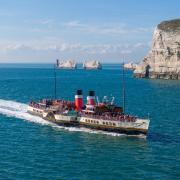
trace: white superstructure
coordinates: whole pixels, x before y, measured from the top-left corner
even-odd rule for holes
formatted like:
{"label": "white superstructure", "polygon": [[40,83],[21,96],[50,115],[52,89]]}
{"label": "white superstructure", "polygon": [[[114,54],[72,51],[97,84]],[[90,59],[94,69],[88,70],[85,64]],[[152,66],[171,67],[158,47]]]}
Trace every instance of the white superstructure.
{"label": "white superstructure", "polygon": [[148,129],[150,121],[149,119],[137,119],[133,122],[130,122],[126,120],[122,121],[117,121],[101,119],[87,117],[81,116],[83,117],[78,117],[78,119],[79,123],[86,124],[90,125],[90,124],[94,126],[95,125],[101,127],[101,126],[103,127],[121,129],[129,130],[133,130],[135,131],[140,130],[146,132],[148,131]]}
{"label": "white superstructure", "polygon": [[54,116],[56,121],[67,121],[65,122],[70,121],[68,122],[75,121],[76,120],[76,116],[70,115],[69,115],[55,114]]}
{"label": "white superstructure", "polygon": [[29,105],[27,109],[28,112],[39,116],[43,116],[44,110],[42,108],[34,107],[33,107]]}

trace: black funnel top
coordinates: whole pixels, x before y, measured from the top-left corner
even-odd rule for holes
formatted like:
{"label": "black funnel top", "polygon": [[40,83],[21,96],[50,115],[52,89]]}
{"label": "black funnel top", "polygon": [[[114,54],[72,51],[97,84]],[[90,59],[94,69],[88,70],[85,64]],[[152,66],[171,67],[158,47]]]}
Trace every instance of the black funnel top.
{"label": "black funnel top", "polygon": [[89,91],[89,96],[95,96],[95,92],[93,91]]}
{"label": "black funnel top", "polygon": [[77,95],[82,95],[82,90],[77,90]]}

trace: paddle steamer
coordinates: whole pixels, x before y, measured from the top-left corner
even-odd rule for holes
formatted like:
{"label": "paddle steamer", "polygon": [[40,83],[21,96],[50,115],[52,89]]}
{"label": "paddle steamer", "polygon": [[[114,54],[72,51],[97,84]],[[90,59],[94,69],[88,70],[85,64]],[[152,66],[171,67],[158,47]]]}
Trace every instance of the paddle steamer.
{"label": "paddle steamer", "polygon": [[124,133],[132,135],[144,134],[147,135],[150,121],[148,117],[145,119],[130,115],[125,113],[125,96],[124,73],[124,67],[123,70],[123,107],[120,107],[114,104],[114,97],[110,102],[106,95],[100,103],[98,96],[96,99],[94,91],[89,91],[87,98],[86,104],[84,104],[82,90],[77,90],[74,101],[69,101],[56,98],[56,72],[55,75],[55,99],[43,99],[38,102],[32,101],[29,104],[27,112],[34,115],[39,116],[46,120],[57,124],[63,126],[68,126],[85,127],[91,129],[120,133]]}

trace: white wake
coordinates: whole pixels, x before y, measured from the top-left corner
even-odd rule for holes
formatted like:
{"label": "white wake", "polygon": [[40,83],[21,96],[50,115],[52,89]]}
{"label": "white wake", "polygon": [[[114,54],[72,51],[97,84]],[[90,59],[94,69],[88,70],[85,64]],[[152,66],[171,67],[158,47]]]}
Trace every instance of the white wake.
{"label": "white wake", "polygon": [[10,117],[14,117],[25,120],[32,122],[37,123],[44,125],[53,124],[49,122],[42,119],[42,118],[36,116],[30,115],[32,114],[27,113],[27,109],[28,105],[21,103],[13,101],[4,100],[0,99],[0,114],[2,114]]}
{"label": "white wake", "polygon": [[[64,129],[69,131],[80,132],[85,132],[93,134],[104,134],[114,136],[128,136],[124,134],[106,132],[97,130],[92,130],[85,128],[71,127],[67,127],[59,126],[53,123],[49,122],[45,120],[40,117],[34,116],[28,113],[27,114],[27,109],[28,105],[26,104],[13,101],[0,99],[0,114],[6,115],[6,116],[10,117],[14,117],[25,120],[30,122],[37,123],[43,125],[48,125],[56,129]],[[136,137],[144,138],[144,135],[139,135]]]}

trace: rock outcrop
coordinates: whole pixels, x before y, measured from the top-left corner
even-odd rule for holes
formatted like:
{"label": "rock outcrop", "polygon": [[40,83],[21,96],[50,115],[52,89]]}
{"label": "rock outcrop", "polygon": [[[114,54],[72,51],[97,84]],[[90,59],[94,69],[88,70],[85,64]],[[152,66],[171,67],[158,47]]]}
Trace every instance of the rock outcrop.
{"label": "rock outcrop", "polygon": [[60,69],[76,69],[76,62],[73,60],[68,60],[59,62],[59,61],[57,58],[57,63],[56,67]]}
{"label": "rock outcrop", "polygon": [[177,20],[164,21],[158,25],[155,29],[153,37],[152,46],[151,50],[141,63],[137,65],[135,70],[134,71],[134,75],[135,77],[144,78],[144,77],[149,78],[170,79],[180,79],[180,19],[175,19]]}
{"label": "rock outcrop", "polygon": [[137,65],[134,63],[131,62],[129,63],[124,64],[124,68],[130,70],[135,70]]}
{"label": "rock outcrop", "polygon": [[87,61],[83,63],[83,68],[86,69],[101,69],[102,67],[101,63],[99,61],[95,60],[89,60],[91,61]]}

